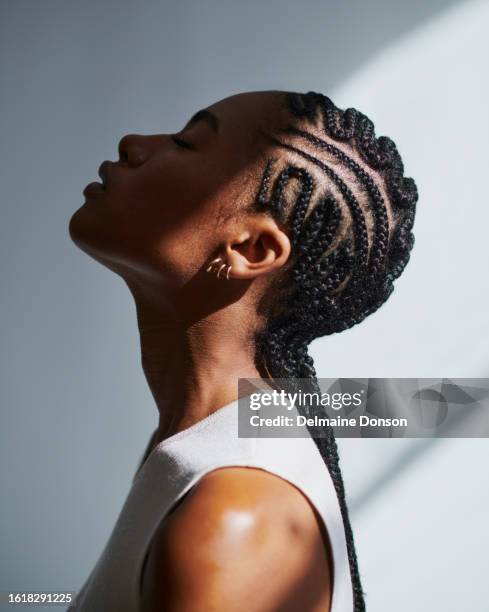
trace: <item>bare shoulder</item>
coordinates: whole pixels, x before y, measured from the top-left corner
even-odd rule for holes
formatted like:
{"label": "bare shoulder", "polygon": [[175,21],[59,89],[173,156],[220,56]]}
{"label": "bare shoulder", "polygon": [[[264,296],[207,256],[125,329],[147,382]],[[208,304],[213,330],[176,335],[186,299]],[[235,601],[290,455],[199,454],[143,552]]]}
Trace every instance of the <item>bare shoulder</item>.
{"label": "bare shoulder", "polygon": [[155,612],[164,608],[168,612],[187,612],[199,610],[227,611],[242,610],[244,600],[248,611],[328,611],[331,587],[329,561],[318,517],[306,497],[290,483],[266,471],[253,468],[230,467],[216,470],[204,476],[179,505],[160,525],[152,541],[142,581],[142,612]]}

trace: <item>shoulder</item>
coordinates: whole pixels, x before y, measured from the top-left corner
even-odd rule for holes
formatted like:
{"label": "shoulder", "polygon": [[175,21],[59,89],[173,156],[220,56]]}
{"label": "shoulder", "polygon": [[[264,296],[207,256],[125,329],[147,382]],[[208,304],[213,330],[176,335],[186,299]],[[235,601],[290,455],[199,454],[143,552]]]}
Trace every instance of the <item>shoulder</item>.
{"label": "shoulder", "polygon": [[329,589],[329,564],[319,520],[307,498],[290,483],[266,471],[254,468],[229,467],[216,470],[204,476],[179,505],[161,524],[152,541],[143,578],[143,612],[151,612],[164,602],[166,610],[193,610],[197,601],[200,609],[231,610],[246,596],[249,610],[266,608],[275,599],[284,595],[293,584],[301,585],[310,592],[319,589],[324,596]]}

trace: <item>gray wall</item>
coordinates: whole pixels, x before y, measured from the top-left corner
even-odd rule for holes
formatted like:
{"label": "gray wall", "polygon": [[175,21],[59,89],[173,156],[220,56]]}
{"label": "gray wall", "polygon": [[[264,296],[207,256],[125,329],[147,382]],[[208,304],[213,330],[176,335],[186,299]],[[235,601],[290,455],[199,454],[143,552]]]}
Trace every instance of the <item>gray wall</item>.
{"label": "gray wall", "polygon": [[[0,589],[78,589],[98,557],[123,502],[139,456],[156,421],[156,411],[142,375],[133,303],[122,281],[76,249],[66,233],[70,216],[82,204],[82,186],[94,179],[101,160],[116,158],[116,143],[124,133],[174,131],[197,109],[234,92],[257,89],[321,90],[340,104],[357,106],[372,116],[380,130],[395,138],[422,190],[416,227],[417,244],[413,258],[391,301],[365,325],[313,344],[319,374],[326,376],[484,376],[488,368],[487,251],[483,246],[488,219],[486,189],[482,180],[487,167],[487,68],[486,2],[412,1],[265,1],[96,2],[4,0],[0,8],[2,237],[1,461]],[[442,444],[419,452],[409,441],[341,444],[361,560],[372,610],[454,610],[470,586],[474,608],[489,595],[474,567],[481,566],[488,539],[481,508],[487,513],[489,499],[480,497],[488,457],[484,440]],[[459,551],[470,536],[471,569],[451,564],[443,546],[445,531],[466,510],[472,511],[469,532],[460,532]],[[385,570],[397,559],[410,578],[391,569],[387,588]],[[446,497],[432,494],[442,481]],[[430,587],[426,572],[436,575]],[[447,579],[455,587],[441,590]],[[418,602],[417,586],[424,586]]]}

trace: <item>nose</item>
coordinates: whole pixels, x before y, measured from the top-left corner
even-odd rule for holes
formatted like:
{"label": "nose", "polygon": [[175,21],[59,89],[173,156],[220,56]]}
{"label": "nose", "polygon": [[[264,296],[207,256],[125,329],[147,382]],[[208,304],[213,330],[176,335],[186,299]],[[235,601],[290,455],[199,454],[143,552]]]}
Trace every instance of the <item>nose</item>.
{"label": "nose", "polygon": [[134,134],[128,134],[121,139],[118,145],[119,161],[126,164],[130,167],[136,167],[142,165],[148,158],[150,154],[149,148],[146,143],[147,137],[145,136]]}

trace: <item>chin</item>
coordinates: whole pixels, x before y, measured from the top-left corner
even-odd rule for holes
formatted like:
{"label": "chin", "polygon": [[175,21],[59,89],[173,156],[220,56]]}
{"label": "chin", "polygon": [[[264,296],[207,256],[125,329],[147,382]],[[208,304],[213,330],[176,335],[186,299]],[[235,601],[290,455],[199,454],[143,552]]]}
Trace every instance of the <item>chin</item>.
{"label": "chin", "polygon": [[68,229],[70,237],[77,246],[83,250],[87,249],[93,241],[97,233],[96,221],[87,209],[87,205],[83,204],[72,216],[69,222]]}
{"label": "chin", "polygon": [[69,235],[77,247],[101,263],[108,264],[107,260],[110,250],[110,245],[114,243],[115,237],[110,223],[99,214],[94,214],[88,203],[85,203],[74,213],[70,219],[68,227]]}
{"label": "chin", "polygon": [[138,258],[134,253],[130,253],[128,237],[122,235],[115,220],[106,214],[101,214],[99,210],[94,210],[88,202],[82,205],[71,217],[68,226],[69,236],[78,248],[95,260],[113,272],[125,278],[133,275],[135,269],[140,269],[140,265],[137,265]]}

